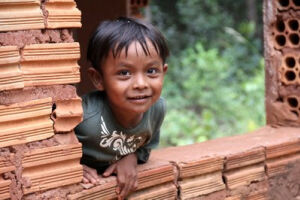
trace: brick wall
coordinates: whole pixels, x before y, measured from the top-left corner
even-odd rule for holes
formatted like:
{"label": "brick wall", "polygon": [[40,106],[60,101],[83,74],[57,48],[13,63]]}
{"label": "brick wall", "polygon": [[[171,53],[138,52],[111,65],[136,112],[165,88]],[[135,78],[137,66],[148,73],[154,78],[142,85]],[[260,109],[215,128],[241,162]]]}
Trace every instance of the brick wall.
{"label": "brick wall", "polygon": [[264,40],[266,71],[266,105],[267,123],[272,125],[295,126],[299,127],[300,123],[300,103],[299,94],[300,76],[299,72],[300,62],[299,57],[300,37],[299,33],[300,27],[300,5],[298,0],[264,0]]}
{"label": "brick wall", "polygon": [[[80,19],[81,15],[74,0],[0,0],[0,199],[27,199],[31,200],[46,199],[117,199],[115,189],[117,184],[116,177],[102,178],[100,184],[96,186],[81,183],[82,177],[82,167],[79,163],[81,155],[81,145],[74,134],[73,129],[82,119],[81,99],[77,95],[74,85],[80,81],[79,67],[77,63],[80,57],[79,43],[74,42],[72,28],[81,28]],[[264,17],[266,72],[266,105],[268,126],[244,135],[222,138],[192,145],[159,149],[152,152],[149,162],[138,166],[139,186],[137,190],[127,198],[132,200],[149,199],[183,199],[224,200],[300,199],[300,163],[299,104],[300,98],[298,90],[299,80],[299,20],[300,6],[297,0],[264,0]],[[135,8],[146,5],[149,1],[131,1],[131,6]]]}
{"label": "brick wall", "polygon": [[[74,42],[71,28],[81,28],[81,13],[76,7],[76,3],[72,0],[8,0],[0,0],[0,129],[0,199],[37,199],[35,193],[40,193],[51,189],[79,183],[82,179],[82,167],[79,163],[82,153],[81,146],[72,130],[82,119],[81,99],[77,96],[74,84],[80,81],[79,66],[76,61],[80,58],[79,43]],[[60,195],[67,196],[62,191]]]}

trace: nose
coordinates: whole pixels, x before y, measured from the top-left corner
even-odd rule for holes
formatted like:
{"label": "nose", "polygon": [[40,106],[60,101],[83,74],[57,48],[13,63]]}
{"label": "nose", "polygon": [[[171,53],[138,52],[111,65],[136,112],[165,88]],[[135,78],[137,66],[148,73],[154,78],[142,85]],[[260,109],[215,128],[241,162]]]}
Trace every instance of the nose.
{"label": "nose", "polygon": [[146,78],[143,74],[140,74],[136,75],[136,76],[134,80],[133,87],[135,89],[140,89],[138,90],[145,89],[149,86],[148,85],[147,76]]}

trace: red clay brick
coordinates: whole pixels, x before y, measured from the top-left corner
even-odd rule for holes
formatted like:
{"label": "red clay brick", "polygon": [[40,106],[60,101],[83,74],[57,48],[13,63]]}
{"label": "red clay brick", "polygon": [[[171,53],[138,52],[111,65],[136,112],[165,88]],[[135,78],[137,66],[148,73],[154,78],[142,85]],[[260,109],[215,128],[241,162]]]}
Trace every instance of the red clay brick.
{"label": "red clay brick", "polygon": [[164,200],[173,200],[177,198],[177,190],[176,186],[172,183],[166,183],[168,184],[164,184],[156,186],[155,186],[138,191],[132,194],[128,197],[128,200],[145,200],[149,199]]}
{"label": "red clay brick", "polygon": [[0,177],[0,200],[4,200],[10,198],[10,187],[11,181],[9,180],[5,180]]}
{"label": "red clay brick", "polygon": [[89,200],[108,199],[113,199],[117,198],[116,189],[117,184],[116,177],[111,176],[111,177],[106,178],[102,178],[102,184],[101,182],[99,186],[94,187],[90,189],[84,190],[80,192],[73,194],[68,195],[68,200]]}
{"label": "red clay brick", "polygon": [[157,185],[168,182],[175,182],[176,176],[176,170],[174,166],[168,162],[166,161],[157,160],[150,158],[147,164],[139,165],[138,166],[138,184],[139,182],[138,190],[148,187],[154,186]]}
{"label": "red clay brick", "polygon": [[[5,7],[8,8],[2,11],[0,20],[1,24],[0,31],[11,31],[29,29],[41,29],[45,28],[44,23],[42,10],[40,8],[40,4],[41,4],[39,0],[27,1],[25,0],[21,1],[12,0],[10,1],[2,1],[0,4],[1,7]],[[22,12],[19,11],[22,10]]]}
{"label": "red clay brick", "polygon": [[213,192],[219,191],[225,189],[225,185],[222,180],[222,173],[220,172],[214,172],[216,173],[211,173],[196,177],[183,179],[184,180],[177,182],[179,183],[180,193],[180,198],[183,199],[187,199],[197,197],[203,195],[209,194]]}
{"label": "red clay brick", "polygon": [[51,117],[53,119],[54,123],[54,131],[57,132],[69,132],[73,130],[82,120],[83,118],[83,114],[82,103],[81,98],[73,98],[75,99],[62,100],[58,100],[55,102],[56,108],[52,114]]}
{"label": "red clay brick", "polygon": [[250,185],[251,182],[255,182],[264,180],[265,179],[265,175],[264,164],[258,164],[256,165],[249,166],[242,168],[240,168],[232,170],[229,172],[225,172],[224,175],[225,180],[226,184],[229,189],[234,189],[240,186],[246,185]]}
{"label": "red clay brick", "polygon": [[287,172],[288,168],[289,170],[288,165],[290,164],[297,161],[300,161],[300,153],[295,153],[297,154],[292,154],[288,156],[271,159],[266,161],[266,168],[268,176],[271,177]]}
{"label": "red clay brick", "polygon": [[7,106],[1,105],[0,108],[0,147],[4,147],[13,145],[22,144],[29,142],[45,139],[50,137],[54,135],[53,127],[53,122],[51,121],[50,116],[52,109],[52,102],[51,98],[46,98],[22,103],[18,103]]}

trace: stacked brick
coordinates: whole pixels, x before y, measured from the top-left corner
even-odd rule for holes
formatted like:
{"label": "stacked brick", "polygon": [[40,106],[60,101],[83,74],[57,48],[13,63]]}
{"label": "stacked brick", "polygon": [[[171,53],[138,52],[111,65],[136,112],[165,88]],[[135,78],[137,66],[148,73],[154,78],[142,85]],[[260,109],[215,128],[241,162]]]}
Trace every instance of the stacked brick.
{"label": "stacked brick", "polygon": [[[55,188],[71,187],[76,188],[82,179],[82,167],[79,162],[82,155],[81,145],[78,141],[73,131],[74,127],[82,120],[82,114],[81,99],[77,96],[75,87],[71,85],[80,82],[79,66],[77,62],[80,57],[79,43],[74,42],[70,28],[81,28],[81,13],[76,7],[76,3],[72,0],[0,0],[0,128],[0,199],[39,199],[37,194],[42,195]],[[70,192],[68,188],[65,193]]]}
{"label": "stacked brick", "polygon": [[[266,70],[266,105],[267,123],[273,126],[292,126],[299,127],[300,123],[300,108],[299,104],[300,97],[299,93],[300,63],[299,55],[300,35],[300,2],[297,0],[264,0],[264,39]],[[268,144],[265,149],[265,167],[270,187],[281,185],[277,190],[273,190],[270,194],[270,199],[295,199],[300,198],[299,189],[292,188],[299,188],[300,182],[295,180],[300,178],[294,175],[300,173],[290,168],[292,162],[299,164],[300,160],[299,154],[300,144],[299,139],[289,140],[279,137],[277,141],[272,144]],[[285,185],[282,184],[277,177],[281,177],[285,181]],[[272,139],[267,140],[272,142]]]}
{"label": "stacked brick", "polygon": [[[163,200],[168,199],[232,200],[241,200],[296,199],[300,197],[300,137],[298,128],[274,128],[267,126],[252,133],[232,137],[222,138],[192,145],[177,147],[172,147],[156,150],[152,152],[149,162],[143,165],[138,165],[138,172],[139,186],[137,191],[131,194],[128,198],[132,200],[149,199],[159,199]],[[67,198],[71,200],[80,199],[118,199],[115,190],[117,182],[115,177],[109,177],[102,180],[99,186],[85,185],[81,191],[69,194]]]}
{"label": "stacked brick", "polygon": [[[139,185],[137,191],[127,198],[131,200],[150,199],[156,199],[160,200],[171,199],[175,199],[177,196],[177,189],[173,181],[176,180],[176,172],[174,167],[170,162],[159,159],[151,159],[147,164],[138,166],[138,179]],[[94,186],[87,184],[82,184],[83,190],[74,194],[67,195],[69,200],[75,200],[80,199],[80,200],[117,199],[117,195],[116,190],[117,182],[116,177],[111,177],[107,178],[103,178],[98,186]]]}
{"label": "stacked brick", "polygon": [[266,68],[266,102],[267,120],[268,124],[290,126],[300,126],[300,110],[298,105],[299,103],[300,67],[299,51],[300,43],[300,3],[296,0],[264,0],[264,9],[265,13],[264,18],[264,29]]}

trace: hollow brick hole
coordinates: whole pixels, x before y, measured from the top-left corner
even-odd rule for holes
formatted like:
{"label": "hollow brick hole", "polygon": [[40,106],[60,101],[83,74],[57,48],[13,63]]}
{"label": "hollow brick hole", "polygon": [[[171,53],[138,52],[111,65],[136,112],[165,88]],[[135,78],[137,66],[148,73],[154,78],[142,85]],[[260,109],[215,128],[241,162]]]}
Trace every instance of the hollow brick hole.
{"label": "hollow brick hole", "polygon": [[285,76],[286,80],[290,81],[294,81],[296,78],[296,74],[292,71],[287,71],[285,74]]}
{"label": "hollow brick hole", "polygon": [[298,45],[299,43],[299,38],[298,34],[290,34],[289,38],[290,42],[294,45]]}
{"label": "hollow brick hole", "polygon": [[297,31],[299,27],[299,24],[297,20],[293,19],[294,20],[290,20],[288,23],[289,26],[291,30]]}
{"label": "hollow brick hole", "polygon": [[52,112],[56,109],[56,105],[55,102],[52,106]]}
{"label": "hollow brick hole", "polygon": [[288,7],[289,5],[289,0],[279,0],[279,4],[283,7]]}
{"label": "hollow brick hole", "polygon": [[294,5],[296,6],[300,6],[300,0],[293,0]]}
{"label": "hollow brick hole", "polygon": [[282,32],[284,32],[285,28],[285,25],[283,21],[282,20],[278,20],[276,23],[276,27],[277,31]]}
{"label": "hollow brick hole", "polygon": [[297,108],[298,106],[298,102],[297,98],[293,97],[288,97],[287,99],[289,106],[293,108]]}
{"label": "hollow brick hole", "polygon": [[298,117],[299,117],[299,113],[295,110],[291,110],[292,114],[293,113]]}
{"label": "hollow brick hole", "polygon": [[286,66],[290,68],[294,68],[296,64],[295,58],[291,57],[287,57],[285,60]]}
{"label": "hollow brick hole", "polygon": [[286,39],[284,35],[277,35],[275,39],[276,39],[277,44],[280,46],[284,46],[286,43]]}

